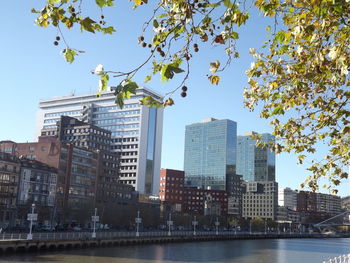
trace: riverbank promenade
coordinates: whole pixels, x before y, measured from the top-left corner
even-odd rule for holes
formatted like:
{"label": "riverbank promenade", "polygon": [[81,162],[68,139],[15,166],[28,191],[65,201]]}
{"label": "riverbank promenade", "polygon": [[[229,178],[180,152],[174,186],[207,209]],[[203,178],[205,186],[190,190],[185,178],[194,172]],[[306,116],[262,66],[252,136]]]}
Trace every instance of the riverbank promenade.
{"label": "riverbank promenade", "polygon": [[246,232],[222,231],[224,232],[206,231],[163,231],[141,232],[137,233],[133,232],[113,232],[96,232],[95,239],[92,232],[60,232],[34,233],[31,240],[27,240],[27,234],[21,233],[9,233],[0,235],[0,253],[29,252],[29,251],[83,248],[94,247],[115,246],[144,244],[178,242],[190,242],[223,240],[246,239],[267,239],[290,238],[345,238],[350,237],[348,233],[340,234],[302,233],[284,233]]}

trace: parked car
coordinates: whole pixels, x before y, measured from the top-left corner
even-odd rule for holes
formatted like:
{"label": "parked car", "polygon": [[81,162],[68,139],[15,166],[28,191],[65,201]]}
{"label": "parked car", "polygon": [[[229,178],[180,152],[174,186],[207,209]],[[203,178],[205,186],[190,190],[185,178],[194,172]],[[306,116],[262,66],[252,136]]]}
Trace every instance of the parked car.
{"label": "parked car", "polygon": [[52,227],[48,225],[44,225],[42,226],[37,230],[42,231],[54,231],[55,230],[54,227]]}
{"label": "parked car", "polygon": [[74,226],[73,229],[73,231],[80,231],[83,229],[79,226]]}

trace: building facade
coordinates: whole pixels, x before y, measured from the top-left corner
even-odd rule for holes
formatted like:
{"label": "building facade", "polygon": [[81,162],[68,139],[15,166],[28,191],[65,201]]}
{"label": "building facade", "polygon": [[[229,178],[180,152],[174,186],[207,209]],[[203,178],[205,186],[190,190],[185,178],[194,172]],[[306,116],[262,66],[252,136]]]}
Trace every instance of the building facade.
{"label": "building facade", "polygon": [[244,182],[244,188],[242,206],[242,217],[247,218],[259,218],[275,220],[277,215],[278,201],[278,185],[276,182],[256,181],[250,182]]}
{"label": "building facade", "polygon": [[237,126],[236,122],[229,120],[217,120],[212,118],[204,119],[202,123],[196,123],[186,126],[185,139],[184,169],[185,173],[185,184],[189,187],[195,187],[203,189],[222,190],[227,190],[228,179],[236,175],[236,142]]}
{"label": "building facade", "polygon": [[42,132],[49,135],[55,127],[61,116],[71,116],[90,124],[98,126],[111,132],[112,145],[111,150],[120,154],[119,180],[131,185],[138,191],[143,194],[157,195],[159,192],[159,177],[161,153],[163,110],[162,108],[150,108],[139,104],[139,100],[146,96],[151,96],[161,102],[162,97],[149,89],[143,88],[138,88],[136,94],[127,99],[123,108],[119,108],[115,103],[115,96],[113,91],[105,92],[98,97],[94,94],[88,95],[60,97],[42,101],[39,104],[39,110],[37,116],[37,135],[40,136]]}
{"label": "building facade", "polygon": [[228,209],[228,196],[225,190],[208,190],[193,188],[185,188],[183,192],[183,206],[182,213],[204,215],[211,216],[209,215],[218,216],[226,216]]}
{"label": "building facade", "polygon": [[50,130],[43,130],[39,140],[42,140],[46,138],[55,137],[61,142],[95,151],[98,153],[98,176],[96,194],[96,201],[99,203],[110,203],[117,202],[125,196],[129,196],[134,189],[132,185],[124,184],[127,182],[119,180],[118,168],[120,163],[119,153],[113,152],[111,151],[112,143],[111,133],[109,130],[103,129],[95,125],[89,124],[72,117],[66,116],[61,116],[60,121],[57,122],[57,128]]}
{"label": "building facade", "polygon": [[319,213],[323,215],[334,216],[339,214],[342,212],[341,205],[341,198],[338,196],[329,194],[319,193],[304,191],[300,191],[297,196],[298,203],[297,210],[300,211],[315,213]]}
{"label": "building facade", "polygon": [[5,228],[3,227],[15,225],[14,224],[16,216],[16,205],[18,192],[18,188],[20,168],[20,160],[16,157],[8,153],[0,152],[0,227]]}
{"label": "building facade", "polygon": [[[254,132],[249,132],[242,136],[237,136],[237,174],[242,175],[244,181],[275,181],[275,153],[269,149],[256,146],[256,139],[252,139],[251,136],[258,133]],[[266,143],[271,142],[275,140],[274,136],[266,133],[261,135],[261,141]]]}
{"label": "building facade", "polygon": [[350,210],[350,196],[346,196],[346,197],[341,198],[341,208],[346,210]]}
{"label": "building facade", "polygon": [[285,208],[296,211],[297,209],[297,193],[296,191],[289,188],[279,188],[278,191],[278,205]]}
{"label": "building facade", "polygon": [[80,208],[94,205],[97,182],[99,157],[99,153],[85,148],[80,148],[73,145],[60,142],[53,138],[45,137],[38,141],[40,142],[14,143],[13,148],[15,156],[20,156],[24,158],[35,160],[44,163],[57,169],[56,202],[58,216],[62,215],[63,211],[69,207]]}
{"label": "building facade", "polygon": [[180,212],[188,214],[211,215],[227,215],[228,211],[228,194],[223,190],[208,190],[191,187],[186,187],[184,184],[185,177],[184,176],[184,171],[168,169],[161,169],[160,190],[159,196],[162,203],[163,212]]}
{"label": "building facade", "polygon": [[55,204],[56,189],[57,181],[57,169],[35,160],[21,159],[21,169],[19,183],[19,187],[17,203],[19,205],[28,205],[35,204],[41,206],[48,206],[53,207]]}
{"label": "building facade", "polygon": [[160,187],[159,196],[160,200],[164,205],[169,207],[165,210],[177,212],[182,212],[183,195],[184,187],[184,173],[183,171],[168,169],[161,169],[160,174]]}

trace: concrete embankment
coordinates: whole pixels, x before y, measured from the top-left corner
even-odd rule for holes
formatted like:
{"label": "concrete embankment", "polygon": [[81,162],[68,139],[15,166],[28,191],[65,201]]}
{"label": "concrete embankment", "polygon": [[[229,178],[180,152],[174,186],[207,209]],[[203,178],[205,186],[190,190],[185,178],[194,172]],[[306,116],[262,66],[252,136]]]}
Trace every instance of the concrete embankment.
{"label": "concrete embankment", "polygon": [[250,234],[252,235],[238,234],[236,235],[200,235],[196,236],[192,235],[174,236],[131,237],[115,238],[78,239],[72,240],[65,239],[57,240],[4,240],[0,241],[0,254],[7,253],[29,252],[51,250],[76,249],[95,247],[117,246],[128,245],[136,245],[160,243],[183,242],[194,242],[211,241],[228,240],[251,239],[265,239],[288,238],[333,238],[340,237],[345,238],[350,237],[350,234],[345,234],[333,236],[317,234],[309,235],[311,234],[271,234],[267,235],[263,234]]}

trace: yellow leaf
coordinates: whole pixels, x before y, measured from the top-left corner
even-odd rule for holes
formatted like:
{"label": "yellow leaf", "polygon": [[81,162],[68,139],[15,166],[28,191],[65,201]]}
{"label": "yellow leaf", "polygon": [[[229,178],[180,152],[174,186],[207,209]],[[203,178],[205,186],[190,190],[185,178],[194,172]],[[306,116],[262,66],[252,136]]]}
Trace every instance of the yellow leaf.
{"label": "yellow leaf", "polygon": [[149,0],[134,0],[135,6],[136,7],[145,3],[146,5],[148,1]]}
{"label": "yellow leaf", "polygon": [[210,71],[213,73],[217,72],[220,66],[220,62],[218,61],[214,62],[211,62],[210,65]]}
{"label": "yellow leaf", "polygon": [[215,84],[218,85],[219,81],[220,81],[220,77],[216,75],[212,75],[207,78],[210,80],[211,84]]}
{"label": "yellow leaf", "polygon": [[134,0],[136,6],[140,5],[141,4],[141,0]]}

